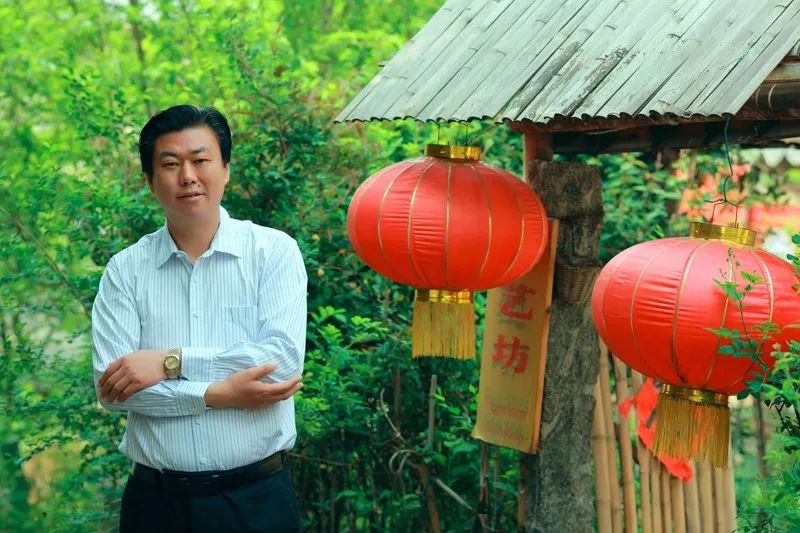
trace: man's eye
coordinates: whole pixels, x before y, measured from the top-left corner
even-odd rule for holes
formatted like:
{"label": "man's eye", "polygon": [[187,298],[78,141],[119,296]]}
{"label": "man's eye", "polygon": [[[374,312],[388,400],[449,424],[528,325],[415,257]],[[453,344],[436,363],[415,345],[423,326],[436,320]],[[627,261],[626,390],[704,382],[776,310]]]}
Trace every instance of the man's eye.
{"label": "man's eye", "polygon": [[170,168],[174,168],[178,166],[179,165],[175,162],[168,162],[164,164],[164,166]]}
{"label": "man's eye", "polygon": [[196,163],[204,163],[210,161],[207,159],[199,159],[194,162]]}

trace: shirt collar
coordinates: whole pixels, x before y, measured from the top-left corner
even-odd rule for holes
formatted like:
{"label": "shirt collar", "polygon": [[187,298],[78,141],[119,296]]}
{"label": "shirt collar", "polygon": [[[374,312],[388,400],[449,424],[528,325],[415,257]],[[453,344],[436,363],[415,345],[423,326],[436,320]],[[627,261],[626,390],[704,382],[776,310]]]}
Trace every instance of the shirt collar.
{"label": "shirt collar", "polygon": [[[242,256],[241,244],[236,237],[232,221],[227,211],[220,205],[220,223],[213,239],[209,247],[209,251],[214,252],[220,252],[232,255],[238,258]],[[179,250],[171,235],[165,222],[164,226],[160,230],[160,235],[158,248],[156,252],[155,260],[156,268],[160,267],[179,251]]]}

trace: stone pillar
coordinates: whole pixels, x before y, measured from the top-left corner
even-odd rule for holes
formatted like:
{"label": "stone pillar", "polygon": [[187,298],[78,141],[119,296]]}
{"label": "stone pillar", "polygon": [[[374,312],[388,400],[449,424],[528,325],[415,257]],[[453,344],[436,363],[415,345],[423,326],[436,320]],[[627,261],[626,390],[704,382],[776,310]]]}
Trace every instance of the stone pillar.
{"label": "stone pillar", "polygon": [[[523,456],[521,464],[527,478],[525,517],[525,531],[540,533],[587,532],[593,530],[594,510],[591,441],[594,403],[592,389],[598,377],[599,345],[591,317],[589,300],[577,303],[560,298],[556,289],[551,309],[544,389],[539,454]],[[561,220],[556,262],[574,267],[598,264],[598,258],[602,218],[601,177],[598,169],[574,162],[555,162],[544,160],[552,156],[546,138],[533,133],[525,133],[525,174],[528,182],[541,198],[549,217]]]}

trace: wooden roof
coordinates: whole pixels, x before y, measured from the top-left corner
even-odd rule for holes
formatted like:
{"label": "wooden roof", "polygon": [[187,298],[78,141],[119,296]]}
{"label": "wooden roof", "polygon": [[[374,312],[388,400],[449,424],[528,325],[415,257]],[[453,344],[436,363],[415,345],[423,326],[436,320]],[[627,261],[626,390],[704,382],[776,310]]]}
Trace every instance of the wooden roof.
{"label": "wooden roof", "polygon": [[800,0],[448,0],[441,9],[387,64],[337,117],[337,121],[414,118],[420,120],[464,121],[474,119],[520,122],[547,129],[555,120],[563,132],[565,123],[587,121],[599,123],[620,118],[659,122],[735,114],[800,39]]}

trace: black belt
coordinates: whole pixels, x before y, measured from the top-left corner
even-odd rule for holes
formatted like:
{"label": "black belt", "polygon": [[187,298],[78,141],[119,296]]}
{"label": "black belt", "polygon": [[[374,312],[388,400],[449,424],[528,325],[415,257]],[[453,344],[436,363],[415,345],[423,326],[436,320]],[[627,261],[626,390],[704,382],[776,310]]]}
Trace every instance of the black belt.
{"label": "black belt", "polygon": [[229,470],[219,471],[185,472],[166,470],[161,471],[138,463],[134,464],[132,476],[149,484],[169,491],[187,495],[212,495],[235,489],[268,477],[280,471],[286,463],[286,451],[281,451],[257,462]]}

